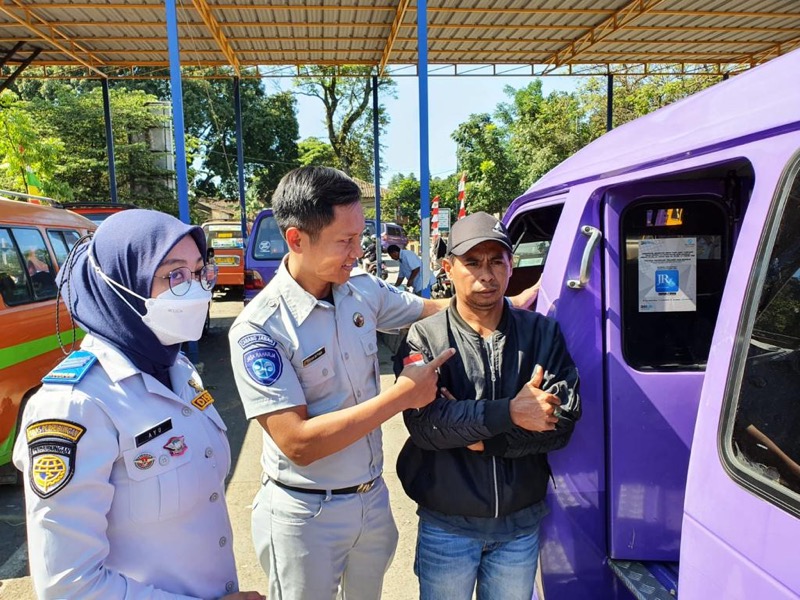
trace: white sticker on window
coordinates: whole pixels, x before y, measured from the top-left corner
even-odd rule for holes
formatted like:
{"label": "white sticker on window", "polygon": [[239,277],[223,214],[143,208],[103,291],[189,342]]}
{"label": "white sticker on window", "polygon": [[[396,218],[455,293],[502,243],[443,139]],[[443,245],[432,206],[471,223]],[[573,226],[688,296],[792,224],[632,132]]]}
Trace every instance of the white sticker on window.
{"label": "white sticker on window", "polygon": [[697,294],[697,242],[695,237],[679,238],[646,239],[638,241],[639,247],[638,268],[639,312],[696,312]]}

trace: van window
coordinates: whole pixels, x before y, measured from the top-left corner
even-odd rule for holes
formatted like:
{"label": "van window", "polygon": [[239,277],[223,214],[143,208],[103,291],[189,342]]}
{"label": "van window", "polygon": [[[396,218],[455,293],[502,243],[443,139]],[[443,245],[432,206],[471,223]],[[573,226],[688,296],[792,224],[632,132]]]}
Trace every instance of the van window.
{"label": "van window", "polygon": [[682,198],[633,202],[623,213],[621,220],[621,237],[625,245],[622,282],[622,340],[625,359],[631,367],[643,370],[685,370],[702,369],[706,364],[729,264],[729,223],[727,207],[717,198]]}
{"label": "van window", "polygon": [[285,255],[288,249],[282,236],[278,225],[274,217],[268,216],[261,219],[254,237],[255,243],[253,250],[253,257],[258,260],[276,259]]}
{"label": "van window", "polygon": [[243,241],[241,227],[233,224],[229,225],[222,224],[216,225],[208,225],[207,238],[207,242],[208,246],[215,249],[243,249]]}
{"label": "van window", "polygon": [[37,229],[17,228],[0,228],[0,288],[6,305],[13,306],[40,300],[55,298],[56,294],[55,276],[50,257],[42,236]]}
{"label": "van window", "polygon": [[509,235],[514,249],[513,262],[514,268],[506,295],[513,295],[535,283],[541,276],[550,247],[563,209],[563,204],[559,203],[534,209],[526,212],[509,224]]}
{"label": "van window", "polygon": [[52,247],[55,254],[56,261],[59,267],[63,265],[69,253],[80,238],[80,234],[76,231],[72,230],[59,230],[49,229],[47,232]]}
{"label": "van window", "polygon": [[780,221],[776,235],[764,237],[775,240],[774,246],[761,249],[758,255],[766,257],[762,265],[752,270],[763,278],[762,289],[756,291],[750,303],[750,318],[743,322],[753,323],[749,336],[744,335],[740,347],[740,359],[744,364],[732,373],[739,383],[738,392],[732,399],[736,417],[723,447],[733,452],[733,459],[729,464],[756,485],[757,492],[781,506],[791,505],[800,514],[800,401],[796,390],[800,387],[800,243],[800,177],[796,166],[794,179],[782,210],[776,216]]}
{"label": "van window", "polygon": [[11,228],[12,235],[22,255],[30,283],[31,283],[35,301],[55,298],[56,294],[55,272],[51,263],[51,257],[41,234],[38,229],[18,228]]}
{"label": "van window", "polygon": [[13,306],[33,301],[33,295],[29,287],[26,270],[8,229],[0,228],[0,292],[6,305]]}

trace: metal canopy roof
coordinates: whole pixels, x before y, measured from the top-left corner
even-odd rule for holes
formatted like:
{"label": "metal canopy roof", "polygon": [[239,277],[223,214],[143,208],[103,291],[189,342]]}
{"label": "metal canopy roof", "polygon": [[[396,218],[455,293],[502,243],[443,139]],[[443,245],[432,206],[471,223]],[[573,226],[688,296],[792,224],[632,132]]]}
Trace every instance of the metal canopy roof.
{"label": "metal canopy roof", "polygon": [[[636,66],[651,73],[664,64],[681,72],[692,72],[705,64],[704,73],[738,71],[800,47],[800,3],[795,0],[535,0],[430,0],[428,4],[429,74],[553,74],[614,73]],[[303,65],[369,65],[394,75],[416,75],[417,52],[416,4],[408,0],[177,0],[182,66],[217,67],[231,66],[240,76],[297,75]],[[139,67],[168,70],[165,7],[161,0],[98,0],[94,1],[4,0],[0,6],[0,62],[6,70],[29,60],[31,67],[77,66],[76,77],[124,77],[141,75]],[[289,69],[278,69],[278,65],[294,65]]]}

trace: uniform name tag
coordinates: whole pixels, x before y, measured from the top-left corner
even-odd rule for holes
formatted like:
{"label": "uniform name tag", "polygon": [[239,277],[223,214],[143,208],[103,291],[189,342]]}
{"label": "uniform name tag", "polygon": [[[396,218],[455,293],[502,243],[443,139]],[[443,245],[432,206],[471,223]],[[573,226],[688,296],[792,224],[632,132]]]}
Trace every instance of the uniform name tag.
{"label": "uniform name tag", "polygon": [[173,429],[173,427],[171,419],[167,419],[161,423],[135,436],[135,443],[137,448],[145,444],[155,438]]}
{"label": "uniform name tag", "polygon": [[326,351],[324,347],[321,347],[303,360],[302,363],[303,367],[306,367],[319,358],[324,355]]}
{"label": "uniform name tag", "polygon": [[204,390],[194,398],[191,403],[197,408],[202,411],[209,406],[214,403],[214,399],[211,395],[207,390]]}

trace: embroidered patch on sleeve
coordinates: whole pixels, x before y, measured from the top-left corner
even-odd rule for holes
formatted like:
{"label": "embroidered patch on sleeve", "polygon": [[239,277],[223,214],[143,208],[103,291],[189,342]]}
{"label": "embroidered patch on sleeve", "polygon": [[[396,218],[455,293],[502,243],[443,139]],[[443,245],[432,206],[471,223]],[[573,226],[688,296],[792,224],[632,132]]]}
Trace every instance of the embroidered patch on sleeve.
{"label": "embroidered patch on sleeve", "polygon": [[262,385],[270,385],[279,379],[282,373],[282,360],[277,350],[270,348],[256,348],[244,353],[243,358],[244,367],[251,378],[256,382]]}
{"label": "embroidered patch on sleeve", "polygon": [[75,468],[77,444],[86,431],[83,426],[69,421],[55,420],[45,420],[36,422],[26,427],[26,437],[28,445],[30,461],[29,468],[29,480],[32,490],[41,498],[51,497],[66,486],[74,475]]}
{"label": "embroidered patch on sleeve", "polygon": [[243,350],[253,345],[264,346],[273,348],[278,344],[270,335],[263,333],[252,333],[244,336],[238,340],[238,343]]}

